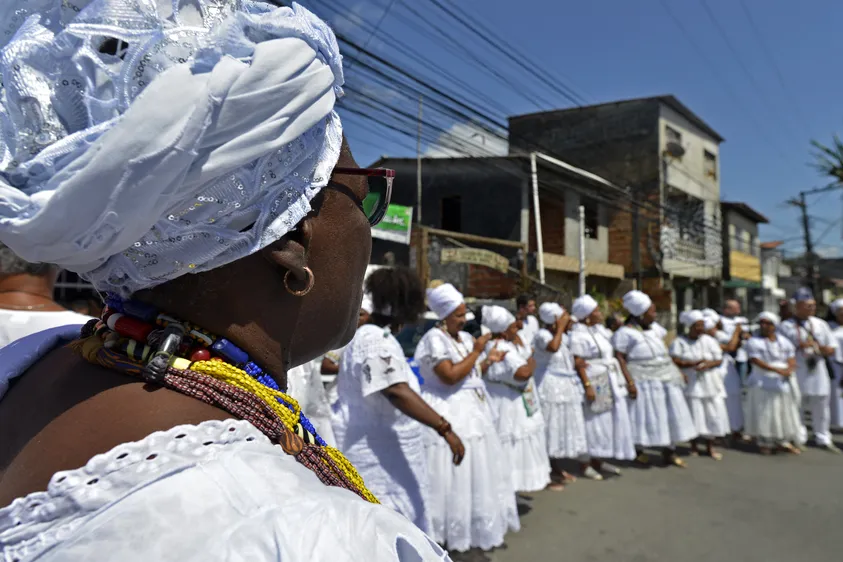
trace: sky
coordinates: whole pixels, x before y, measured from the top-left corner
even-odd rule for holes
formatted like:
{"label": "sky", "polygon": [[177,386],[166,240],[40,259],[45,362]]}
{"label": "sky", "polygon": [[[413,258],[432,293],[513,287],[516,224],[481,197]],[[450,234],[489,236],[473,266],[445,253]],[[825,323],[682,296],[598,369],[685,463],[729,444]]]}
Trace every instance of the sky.
{"label": "sky", "polygon": [[[568,1],[548,0],[439,0],[443,5],[456,4],[491,32],[492,40],[502,38],[515,46],[546,73],[570,86],[586,104],[672,93],[726,139],[720,150],[722,200],[744,201],[769,218],[771,224],[762,228],[762,240],[785,240],[788,251],[802,251],[799,211],[784,202],[802,191],[829,184],[812,166],[812,138],[828,144],[834,134],[843,134],[843,74],[839,65],[843,48],[843,2],[832,0],[609,0]],[[511,115],[573,106],[558,91],[536,84],[522,90],[502,85],[491,73],[513,76],[517,70],[426,0],[314,0],[301,3],[330,21],[342,33],[415,74],[427,72],[420,61],[396,55],[396,48],[410,49],[479,90]],[[808,197],[818,252],[830,256],[843,255],[843,190]],[[343,118],[352,148],[362,166],[382,156],[415,156],[414,141],[361,124],[358,117]],[[477,68],[463,52],[446,48],[443,41],[430,38],[434,31],[487,54],[486,68]],[[451,122],[451,132],[471,136],[473,128],[470,123]],[[449,153],[434,142],[425,142],[421,150],[430,155]],[[421,22],[411,9],[431,19],[437,30]],[[504,148],[494,138],[488,140],[490,152]]]}

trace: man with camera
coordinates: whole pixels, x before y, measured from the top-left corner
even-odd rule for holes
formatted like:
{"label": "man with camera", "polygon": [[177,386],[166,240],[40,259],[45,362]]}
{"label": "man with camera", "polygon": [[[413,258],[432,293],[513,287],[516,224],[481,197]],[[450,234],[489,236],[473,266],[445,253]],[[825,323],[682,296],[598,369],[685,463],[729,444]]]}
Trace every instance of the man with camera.
{"label": "man with camera", "polygon": [[817,446],[836,453],[841,453],[832,442],[830,430],[830,397],[831,383],[825,359],[834,354],[837,344],[827,323],[816,316],[816,302],[810,290],[802,287],[794,295],[795,306],[793,317],[781,323],[779,331],[795,345],[797,362],[796,374],[802,397],[803,425],[805,411],[811,410],[811,423]]}

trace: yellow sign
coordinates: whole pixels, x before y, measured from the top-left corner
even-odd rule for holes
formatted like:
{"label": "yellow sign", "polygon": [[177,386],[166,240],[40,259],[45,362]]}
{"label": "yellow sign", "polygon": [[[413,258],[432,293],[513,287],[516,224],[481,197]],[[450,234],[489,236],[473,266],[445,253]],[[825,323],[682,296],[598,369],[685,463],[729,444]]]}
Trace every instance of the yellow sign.
{"label": "yellow sign", "polygon": [[441,251],[440,261],[443,263],[464,263],[484,266],[504,273],[508,272],[509,263],[506,258],[489,250],[473,248],[443,248]]}
{"label": "yellow sign", "polygon": [[761,264],[759,258],[739,251],[731,251],[729,256],[730,264],[729,274],[732,279],[738,279],[755,282],[761,282]]}

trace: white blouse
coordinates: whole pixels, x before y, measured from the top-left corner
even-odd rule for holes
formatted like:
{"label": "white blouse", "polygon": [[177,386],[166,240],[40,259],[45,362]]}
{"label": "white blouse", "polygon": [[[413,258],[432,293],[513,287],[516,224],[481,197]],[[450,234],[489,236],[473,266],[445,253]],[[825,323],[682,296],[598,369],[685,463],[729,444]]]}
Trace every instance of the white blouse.
{"label": "white blouse", "polygon": [[434,371],[435,367],[444,361],[449,360],[455,365],[464,361],[467,356],[473,351],[475,340],[471,335],[465,332],[458,332],[459,342],[440,328],[436,327],[428,331],[422,338],[418,344],[415,353],[415,358],[419,365],[420,370],[425,383],[425,390],[442,394],[451,394],[463,389],[480,388],[484,386],[481,376],[478,359],[469,375],[454,385],[444,383]]}
{"label": "white blouse", "polygon": [[563,334],[559,349],[555,352],[551,352],[547,350],[548,344],[553,340],[554,336],[548,329],[541,329],[536,335],[533,343],[535,362],[536,360],[536,374],[543,374],[549,372],[556,374],[575,374],[574,358],[569,347],[569,338],[568,334]]}
{"label": "white blouse", "polygon": [[640,329],[639,327],[626,325],[618,329],[613,336],[612,343],[614,349],[618,352],[625,354],[627,361],[645,361],[669,356],[660,331],[652,328],[647,330]]}
{"label": "white blouse", "polygon": [[517,346],[511,342],[501,339],[496,340],[492,340],[487,344],[486,349],[487,354],[494,348],[501,352],[505,352],[506,354],[502,361],[494,363],[487,368],[486,377],[489,382],[500,383],[516,387],[522,388],[526,386],[528,381],[519,381],[514,378],[515,373],[523,366],[527,364],[527,360]]}
{"label": "white blouse", "polygon": [[599,325],[591,326],[587,326],[579,323],[574,326],[570,335],[570,345],[572,353],[575,357],[580,357],[586,360],[602,359],[603,360],[610,360],[614,358],[614,349],[610,340],[606,336],[604,331],[605,327]]}
{"label": "white blouse", "polygon": [[776,364],[787,363],[788,360],[796,357],[796,351],[794,346],[789,339],[778,333],[774,342],[767,338],[760,336],[754,336],[747,340],[745,346],[747,353],[749,359],[755,358],[767,364]]}

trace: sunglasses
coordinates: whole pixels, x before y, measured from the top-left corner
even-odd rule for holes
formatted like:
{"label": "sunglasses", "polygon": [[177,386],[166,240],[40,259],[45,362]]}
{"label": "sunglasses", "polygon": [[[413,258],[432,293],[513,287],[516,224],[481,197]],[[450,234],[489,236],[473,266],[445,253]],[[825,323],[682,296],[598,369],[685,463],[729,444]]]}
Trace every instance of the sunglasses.
{"label": "sunglasses", "polygon": [[391,199],[392,187],[395,175],[395,170],[383,168],[346,168],[338,167],[333,170],[334,175],[343,175],[366,176],[368,184],[368,194],[361,200],[347,187],[332,181],[327,185],[335,190],[341,191],[352,198],[365,215],[370,225],[375,226],[384,218]]}

